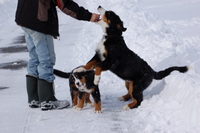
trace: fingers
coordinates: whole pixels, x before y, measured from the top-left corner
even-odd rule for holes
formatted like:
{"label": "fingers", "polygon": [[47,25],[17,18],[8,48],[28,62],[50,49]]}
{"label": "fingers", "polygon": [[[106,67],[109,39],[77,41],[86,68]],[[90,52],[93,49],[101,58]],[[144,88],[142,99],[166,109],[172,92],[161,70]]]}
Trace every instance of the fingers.
{"label": "fingers", "polygon": [[100,15],[98,14],[93,13],[91,18],[90,21],[93,22],[98,22],[100,18]]}

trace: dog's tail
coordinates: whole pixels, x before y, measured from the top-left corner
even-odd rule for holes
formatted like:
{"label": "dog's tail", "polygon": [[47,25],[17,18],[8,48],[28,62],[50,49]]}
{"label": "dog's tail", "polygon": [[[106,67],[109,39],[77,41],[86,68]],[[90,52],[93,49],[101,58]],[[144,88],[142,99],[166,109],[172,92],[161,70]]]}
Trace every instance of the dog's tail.
{"label": "dog's tail", "polygon": [[57,76],[64,78],[69,78],[69,77],[71,73],[69,71],[68,73],[60,71],[61,70],[54,69],[54,74]]}
{"label": "dog's tail", "polygon": [[188,71],[188,67],[186,66],[181,67],[173,66],[175,67],[170,67],[162,71],[156,72],[154,72],[154,79],[159,80],[169,75],[171,72],[176,70],[182,73],[184,73]]}

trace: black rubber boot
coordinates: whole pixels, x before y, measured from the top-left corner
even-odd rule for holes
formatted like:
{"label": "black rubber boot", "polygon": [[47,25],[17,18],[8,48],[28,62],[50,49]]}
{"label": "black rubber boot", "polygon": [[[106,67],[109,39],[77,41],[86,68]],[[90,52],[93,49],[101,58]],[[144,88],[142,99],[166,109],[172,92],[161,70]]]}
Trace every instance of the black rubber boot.
{"label": "black rubber boot", "polygon": [[32,76],[28,75],[26,75],[26,85],[28,97],[28,102],[30,107],[32,108],[36,108],[40,106],[39,103],[38,90],[37,86],[38,88],[37,82],[38,84],[38,79]]}
{"label": "black rubber boot", "polygon": [[37,86],[38,79],[32,76],[26,75],[26,84],[28,96],[28,101],[29,103],[34,100],[37,101],[39,101],[38,95],[38,91]]}
{"label": "black rubber boot", "polygon": [[38,79],[38,89],[39,101],[40,103],[45,102],[54,101],[58,100],[55,98],[53,84],[52,82],[48,82],[48,81],[42,79]]}

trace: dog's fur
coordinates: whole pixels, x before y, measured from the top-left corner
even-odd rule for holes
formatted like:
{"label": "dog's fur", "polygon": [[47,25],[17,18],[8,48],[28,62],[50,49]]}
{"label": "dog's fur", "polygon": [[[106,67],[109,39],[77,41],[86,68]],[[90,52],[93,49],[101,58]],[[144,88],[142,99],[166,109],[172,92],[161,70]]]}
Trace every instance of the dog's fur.
{"label": "dog's fur", "polygon": [[98,85],[100,78],[102,70],[103,71],[109,70],[124,80],[125,80],[125,85],[128,91],[128,93],[120,98],[118,99],[126,101],[132,98],[133,102],[124,106],[123,109],[125,110],[135,108],[139,106],[143,100],[143,92],[151,83],[154,78],[158,80],[163,78],[169,75],[172,71],[176,70],[183,73],[188,70],[187,66],[180,67],[174,66],[175,67],[170,67],[164,70],[159,72],[155,72],[147,63],[147,62],[142,59],[135,53],[129,49],[126,45],[124,40],[122,36],[122,32],[126,31],[126,28],[124,28],[123,23],[118,15],[117,15],[112,11],[107,11],[101,7],[99,7],[98,10],[101,15],[102,19],[98,22],[102,27],[105,33],[101,41],[97,46],[96,53],[90,61],[84,66],[80,68],[74,70],[74,72],[78,72],[93,69],[95,69],[95,75],[94,84]]}
{"label": "dog's fur", "polygon": [[90,99],[90,93],[94,99],[95,113],[100,113],[102,112],[101,107],[101,103],[100,94],[99,90],[98,85],[94,85],[93,83],[94,77],[94,70],[87,71],[83,72],[76,72],[78,73],[68,72],[68,73],[55,69],[54,70],[54,74],[60,77],[65,78],[69,78],[70,94],[71,94],[72,102],[72,107],[77,110],[81,110],[86,102],[87,106],[92,106],[92,103]]}

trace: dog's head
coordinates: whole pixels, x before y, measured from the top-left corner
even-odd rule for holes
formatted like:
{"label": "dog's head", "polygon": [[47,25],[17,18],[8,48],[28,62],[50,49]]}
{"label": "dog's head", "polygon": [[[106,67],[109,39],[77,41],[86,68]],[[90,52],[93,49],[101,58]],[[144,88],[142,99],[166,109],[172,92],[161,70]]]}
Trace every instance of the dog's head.
{"label": "dog's head", "polygon": [[117,15],[112,11],[106,11],[103,7],[99,6],[98,9],[97,9],[101,16],[101,18],[97,23],[101,25],[106,35],[122,35],[122,32],[126,31],[126,28],[124,28],[123,23],[118,15]]}
{"label": "dog's head", "polygon": [[[90,82],[93,82],[93,77],[94,73],[92,70],[91,72],[89,71],[85,72],[82,72],[72,73],[72,77],[71,78],[73,81],[76,87],[80,92],[85,92],[90,93],[93,91],[88,87]],[[92,76],[92,80],[91,79],[91,75]],[[89,81],[87,80],[91,80],[92,81]]]}

